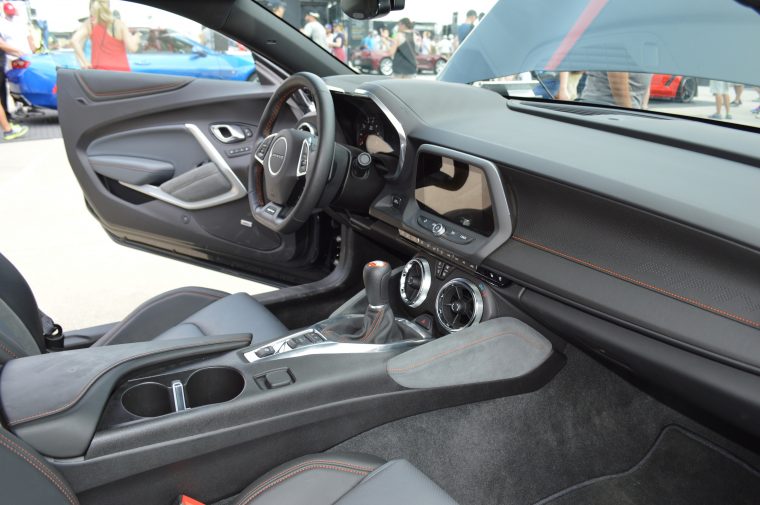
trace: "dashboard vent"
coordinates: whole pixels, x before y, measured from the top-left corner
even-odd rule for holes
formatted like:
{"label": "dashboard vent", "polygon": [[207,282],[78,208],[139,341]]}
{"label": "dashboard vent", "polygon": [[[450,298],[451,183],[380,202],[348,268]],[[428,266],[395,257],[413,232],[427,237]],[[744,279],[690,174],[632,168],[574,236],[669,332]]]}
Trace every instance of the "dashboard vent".
{"label": "dashboard vent", "polygon": [[436,302],[436,313],[439,323],[450,332],[456,332],[479,323],[483,314],[483,300],[478,287],[468,280],[461,278],[457,278],[448,282],[440,289]]}
{"label": "dashboard vent", "polygon": [[431,272],[429,264],[424,258],[415,258],[406,264],[402,272],[400,279],[400,295],[405,304],[411,308],[419,307],[426,300],[431,283]]}

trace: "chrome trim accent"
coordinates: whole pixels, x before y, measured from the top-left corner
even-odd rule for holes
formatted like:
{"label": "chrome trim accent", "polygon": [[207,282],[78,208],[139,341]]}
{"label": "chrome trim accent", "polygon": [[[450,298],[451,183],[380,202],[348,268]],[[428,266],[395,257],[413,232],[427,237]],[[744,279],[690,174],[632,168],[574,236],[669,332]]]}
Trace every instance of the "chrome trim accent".
{"label": "chrome trim accent", "polygon": [[181,381],[177,380],[173,380],[171,384],[171,388],[173,404],[175,412],[181,412],[188,409],[186,402],[184,390],[184,386]]}
{"label": "chrome trim accent", "polygon": [[[310,139],[305,139],[302,143],[301,151],[299,155],[297,171],[297,177],[301,177],[306,175],[308,171],[309,158],[309,154],[311,145]],[[302,172],[301,167],[301,159],[305,156],[306,160],[305,168]]]}
{"label": "chrome trim accent", "polygon": [[303,131],[307,132],[313,135],[317,135],[316,128],[308,122],[304,122],[299,125],[297,129]]}
{"label": "chrome trim accent", "polygon": [[[278,137],[273,143],[269,150],[269,156],[267,160],[267,169],[272,176],[278,175],[282,170],[284,168],[285,160],[287,157],[288,145],[286,137]],[[285,154],[283,155],[283,159],[282,164],[280,168],[277,172],[274,172],[271,167],[271,158],[274,153],[273,153],[275,145],[282,140],[285,144]]]}
{"label": "chrome trim accent", "polygon": [[[423,258],[414,258],[406,264],[401,274],[399,289],[401,298],[404,303],[411,308],[417,308],[425,301],[432,283],[432,278],[431,269],[428,261]],[[421,286],[417,294],[413,300],[409,300],[405,292],[405,283],[408,273],[414,264],[418,264],[422,272]]]}
{"label": "chrome trim accent", "polygon": [[[237,125],[219,124],[210,125],[210,130],[217,140],[226,144],[244,141],[246,138],[245,134],[241,128]],[[231,134],[231,137],[226,137],[220,132],[221,128],[227,128]]]}
{"label": "chrome trim accent", "polygon": [[[312,355],[347,354],[356,354],[386,352],[399,349],[405,349],[415,347],[429,341],[430,338],[408,321],[396,318],[397,322],[410,328],[422,338],[418,340],[405,340],[384,344],[370,344],[342,342],[335,342],[327,340],[322,333],[312,328],[291,334],[266,344],[262,344],[242,355],[250,363],[262,361],[268,361],[283,358],[288,358]],[[308,334],[315,334],[325,340],[321,343],[316,343],[292,349],[287,345],[288,340]],[[255,353],[261,349],[270,346],[275,349],[275,353],[260,359]],[[362,314],[355,317],[364,317]]]}
{"label": "chrome trim accent", "polygon": [[[472,282],[467,279],[461,278],[456,278],[451,280],[442,286],[438,293],[435,304],[436,314],[436,318],[441,325],[447,330],[452,333],[465,329],[478,324],[481,322],[484,308],[484,304],[482,296],[477,286]],[[452,328],[440,317],[440,301],[443,293],[452,285],[457,285],[470,291],[473,297],[474,303],[474,308],[472,320],[467,325],[457,329]]]}
{"label": "chrome trim accent", "polygon": [[328,83],[327,88],[328,90],[332,92],[335,92],[345,94],[346,92],[345,90],[336,86],[330,85]]}
{"label": "chrome trim accent", "polygon": [[237,200],[247,195],[247,190],[229,166],[222,155],[216,150],[209,140],[195,124],[188,123],[184,125],[216,167],[228,181],[231,186],[230,190],[222,195],[194,202],[188,202],[177,198],[163,191],[160,187],[148,184],[138,185],[120,182],[124,186],[162,201],[187,210],[199,210],[217,206]]}
{"label": "chrome trim accent", "polygon": [[396,130],[399,136],[399,143],[400,147],[399,151],[399,162],[395,174],[392,176],[395,178],[399,176],[403,168],[405,159],[407,144],[407,136],[400,121],[396,118],[387,106],[375,95],[369,91],[359,88],[354,91],[354,94],[370,98],[386,116],[387,118]]}

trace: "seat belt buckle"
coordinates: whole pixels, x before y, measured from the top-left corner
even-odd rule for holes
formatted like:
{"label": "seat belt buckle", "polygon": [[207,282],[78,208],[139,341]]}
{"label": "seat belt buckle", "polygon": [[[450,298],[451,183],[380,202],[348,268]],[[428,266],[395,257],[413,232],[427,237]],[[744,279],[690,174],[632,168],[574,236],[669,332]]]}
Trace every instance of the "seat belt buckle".
{"label": "seat belt buckle", "polygon": [[171,505],[205,505],[205,504],[199,501],[185,495],[180,495],[179,498]]}

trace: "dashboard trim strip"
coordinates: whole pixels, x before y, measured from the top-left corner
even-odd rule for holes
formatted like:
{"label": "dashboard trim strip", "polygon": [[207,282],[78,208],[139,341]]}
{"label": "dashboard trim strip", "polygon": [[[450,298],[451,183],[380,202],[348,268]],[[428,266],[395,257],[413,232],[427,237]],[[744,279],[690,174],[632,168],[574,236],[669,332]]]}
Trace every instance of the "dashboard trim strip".
{"label": "dashboard trim strip", "polygon": [[715,314],[755,328],[760,330],[760,323],[698,301],[672,292],[649,283],[634,278],[629,276],[584,260],[536,242],[517,236],[513,235],[513,239],[526,245],[563,258],[578,264],[612,276],[619,279],[650,290]]}

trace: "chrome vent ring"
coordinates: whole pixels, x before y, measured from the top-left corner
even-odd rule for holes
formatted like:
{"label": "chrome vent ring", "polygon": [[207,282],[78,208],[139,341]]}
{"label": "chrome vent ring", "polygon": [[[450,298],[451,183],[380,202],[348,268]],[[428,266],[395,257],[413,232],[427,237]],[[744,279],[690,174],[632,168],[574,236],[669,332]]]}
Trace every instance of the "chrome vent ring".
{"label": "chrome vent ring", "polygon": [[446,283],[439,291],[436,300],[436,318],[443,327],[450,332],[456,332],[480,323],[483,315],[484,305],[482,296],[477,286],[469,280],[461,278],[456,278]]}
{"label": "chrome vent ring", "polygon": [[423,258],[414,258],[406,264],[401,274],[399,288],[401,298],[404,303],[411,308],[419,307],[426,300],[432,281],[431,270],[428,261]]}

